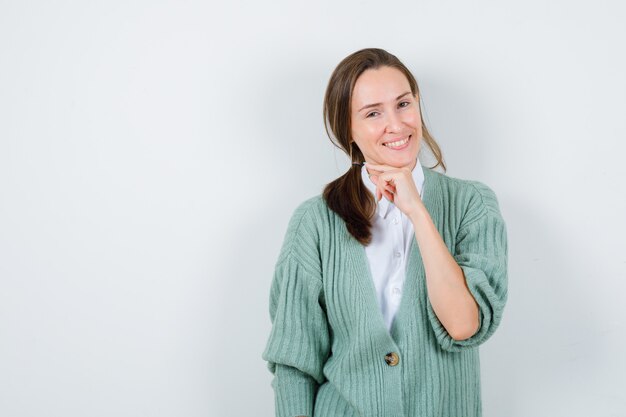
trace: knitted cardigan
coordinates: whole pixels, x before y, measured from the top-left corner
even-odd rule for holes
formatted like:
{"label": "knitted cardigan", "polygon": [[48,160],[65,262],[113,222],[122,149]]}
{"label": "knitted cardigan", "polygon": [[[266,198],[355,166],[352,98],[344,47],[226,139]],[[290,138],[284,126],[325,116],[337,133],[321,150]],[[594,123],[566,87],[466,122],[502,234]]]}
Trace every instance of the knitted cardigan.
{"label": "knitted cardigan", "polygon": [[[272,326],[262,357],[274,376],[271,383],[275,393],[276,416],[281,417],[309,416],[332,417],[368,416],[375,417],[480,417],[482,413],[479,353],[478,347],[492,335],[501,321],[507,297],[507,230],[494,192],[482,182],[454,178],[422,166],[424,174],[423,202],[446,245],[463,272],[469,289],[479,306],[480,327],[474,335],[464,340],[454,340],[439,321],[428,299],[425,272],[418,245],[414,235],[407,260],[405,286],[398,311],[390,330],[386,328],[377,301],[364,247],[349,234],[342,218],[328,208],[321,194],[301,202],[290,219],[276,264],[270,291],[269,310]],[[389,353],[395,353],[400,361],[390,360]]]}

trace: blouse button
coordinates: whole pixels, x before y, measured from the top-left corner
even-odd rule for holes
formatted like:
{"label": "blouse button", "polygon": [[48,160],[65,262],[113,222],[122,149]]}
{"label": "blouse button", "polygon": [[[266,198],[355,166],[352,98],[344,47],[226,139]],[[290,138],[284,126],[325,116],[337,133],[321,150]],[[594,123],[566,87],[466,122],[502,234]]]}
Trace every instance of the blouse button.
{"label": "blouse button", "polygon": [[399,358],[398,354],[394,352],[389,352],[385,357],[385,362],[390,366],[396,366],[399,362]]}

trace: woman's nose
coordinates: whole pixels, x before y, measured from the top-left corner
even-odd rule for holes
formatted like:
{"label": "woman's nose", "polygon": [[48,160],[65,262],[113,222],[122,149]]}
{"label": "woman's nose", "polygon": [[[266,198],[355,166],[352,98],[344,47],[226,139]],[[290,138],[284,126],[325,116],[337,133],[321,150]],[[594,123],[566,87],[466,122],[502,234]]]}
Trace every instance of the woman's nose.
{"label": "woman's nose", "polygon": [[402,122],[399,115],[394,112],[389,112],[387,118],[387,126],[386,128],[388,132],[396,132],[402,129]]}

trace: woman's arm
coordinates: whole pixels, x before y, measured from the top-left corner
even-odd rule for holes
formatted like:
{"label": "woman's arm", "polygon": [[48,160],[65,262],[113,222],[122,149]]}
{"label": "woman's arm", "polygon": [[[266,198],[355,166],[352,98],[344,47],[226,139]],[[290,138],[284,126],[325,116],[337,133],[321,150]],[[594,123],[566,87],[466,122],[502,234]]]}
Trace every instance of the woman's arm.
{"label": "woman's arm", "polygon": [[471,195],[456,234],[452,255],[439,233],[422,201],[408,168],[397,168],[384,165],[366,163],[371,180],[377,185],[376,197],[377,202],[383,194],[411,219],[425,270],[428,296],[427,313],[438,342],[444,350],[455,352],[473,348],[485,342],[495,331],[501,321],[508,294],[508,249],[506,225],[500,211],[496,195],[489,187],[478,181],[464,180]]}
{"label": "woman's arm", "polygon": [[479,326],[479,313],[478,304],[470,292],[463,272],[453,257],[438,231],[425,207],[422,205],[410,218],[413,224],[418,245],[425,269],[426,280],[429,300],[439,320],[454,340],[464,340],[475,334]]}
{"label": "woman's arm", "polygon": [[276,417],[312,416],[313,412],[317,388],[325,381],[323,367],[330,354],[329,330],[324,303],[324,296],[318,239],[313,208],[314,200],[310,200],[298,206],[290,220],[275,268],[269,298],[269,310],[272,327],[265,349],[262,355],[274,377],[271,382],[275,393]]}

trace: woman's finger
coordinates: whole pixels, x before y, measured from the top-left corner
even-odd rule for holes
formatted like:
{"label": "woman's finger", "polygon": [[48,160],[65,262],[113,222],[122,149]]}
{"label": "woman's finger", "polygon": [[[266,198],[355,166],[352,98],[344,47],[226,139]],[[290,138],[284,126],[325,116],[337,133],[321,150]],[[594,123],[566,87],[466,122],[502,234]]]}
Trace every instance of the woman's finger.
{"label": "woman's finger", "polygon": [[379,178],[378,177],[378,182],[377,187],[380,191],[388,200],[393,201],[395,192],[395,186],[392,185],[386,181],[384,181]]}
{"label": "woman's finger", "polygon": [[367,168],[371,168],[376,170],[385,172],[386,171],[398,169],[393,167],[385,165],[375,164],[367,162],[365,164]]}
{"label": "woman's finger", "polygon": [[[382,172],[379,174],[371,174],[370,178],[376,186],[376,197],[378,202],[382,196],[385,196],[389,201],[393,202],[395,197],[396,188],[394,184],[389,182],[394,178],[385,179],[380,177],[386,173]],[[388,174],[384,176],[388,176]]]}
{"label": "woman's finger", "polygon": [[384,190],[379,186],[378,175],[372,174],[371,173],[370,178],[372,181],[376,186],[376,202],[380,201],[380,200],[384,194]]}
{"label": "woman's finger", "polygon": [[395,197],[395,187],[394,187],[390,185],[386,185],[385,189],[388,196],[388,199],[393,202],[393,201]]}

